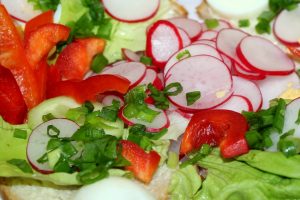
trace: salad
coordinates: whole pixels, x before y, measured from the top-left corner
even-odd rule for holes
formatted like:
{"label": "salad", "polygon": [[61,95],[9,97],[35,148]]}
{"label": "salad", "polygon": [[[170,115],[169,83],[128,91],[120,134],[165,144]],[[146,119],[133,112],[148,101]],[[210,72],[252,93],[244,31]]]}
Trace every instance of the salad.
{"label": "salad", "polygon": [[[1,0],[0,9],[0,174],[4,181],[0,186],[0,191],[9,196],[6,190],[18,185],[24,187],[38,181],[35,185],[45,185],[47,189],[60,187],[72,193],[62,199],[118,199],[122,198],[149,199],[300,199],[299,155],[300,151],[300,99],[298,70],[300,25],[296,18],[300,16],[299,1],[271,0],[257,3],[254,11],[250,9],[251,1],[241,4],[225,3],[220,0],[206,0],[198,8],[203,20],[187,18],[181,7],[170,0],[139,1],[135,0],[72,0],[43,1],[37,0],[18,0],[19,6],[7,0]],[[244,14],[230,10],[238,5]],[[21,6],[26,6],[25,12],[21,11]],[[38,199],[40,195],[29,198]]]}

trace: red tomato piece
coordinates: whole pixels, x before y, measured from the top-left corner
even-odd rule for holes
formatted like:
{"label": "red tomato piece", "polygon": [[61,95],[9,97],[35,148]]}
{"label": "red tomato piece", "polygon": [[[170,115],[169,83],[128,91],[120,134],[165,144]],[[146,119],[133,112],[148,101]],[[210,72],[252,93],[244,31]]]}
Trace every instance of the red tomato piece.
{"label": "red tomato piece", "polygon": [[126,170],[132,171],[137,179],[138,179],[146,183],[149,183],[158,167],[160,160],[160,156],[157,152],[153,151],[151,151],[148,153],[144,151],[141,147],[134,143],[130,141],[126,140],[123,140],[120,142],[122,146],[122,156],[126,159],[131,163],[131,165],[126,167]]}
{"label": "red tomato piece", "polygon": [[0,114],[3,118],[6,121],[13,124],[19,124],[23,123],[27,113],[27,108],[24,100],[20,90],[17,83],[9,69],[3,68],[5,67],[0,66]]}
{"label": "red tomato piece", "polygon": [[29,21],[26,23],[25,28],[24,34],[25,39],[28,38],[28,37],[30,33],[31,32],[36,29],[40,26],[51,23],[53,23],[54,12],[53,10],[49,10],[49,11],[44,12],[37,16],[33,18]]}
{"label": "red tomato piece", "polygon": [[183,137],[180,149],[180,154],[186,154],[192,151],[200,148],[204,144],[208,144],[212,146],[219,146],[223,157],[228,158],[234,157],[239,155],[247,153],[249,149],[247,142],[245,138],[245,134],[248,129],[248,125],[246,120],[244,116],[239,113],[233,111],[227,110],[204,110],[194,114],[183,136]]}
{"label": "red tomato piece", "polygon": [[290,46],[292,47],[288,47],[288,48],[293,55],[294,56],[298,59],[300,60],[300,45],[295,47]]}
{"label": "red tomato piece", "polygon": [[88,100],[92,101],[96,99],[96,95],[106,92],[118,92],[122,94],[126,93],[130,85],[130,81],[124,78],[118,76],[112,75],[97,75],[84,80],[71,80],[61,81],[54,83],[47,88],[47,98],[51,98],[59,96],[68,96],[72,97],[80,103],[82,103]]}
{"label": "red tomato piece", "polygon": [[90,68],[91,63],[94,56],[98,54],[103,52],[105,45],[105,41],[101,39],[97,38],[87,38],[83,39],[78,39],[68,45],[61,53],[58,58],[56,62],[56,66],[59,70],[64,78],[69,80],[72,79],[83,79],[85,74]]}

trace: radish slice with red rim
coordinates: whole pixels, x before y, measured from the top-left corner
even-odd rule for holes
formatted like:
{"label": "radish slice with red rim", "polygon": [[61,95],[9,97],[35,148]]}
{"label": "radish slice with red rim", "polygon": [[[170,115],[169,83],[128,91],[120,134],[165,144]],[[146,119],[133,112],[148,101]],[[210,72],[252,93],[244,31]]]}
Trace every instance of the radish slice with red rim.
{"label": "radish slice with red rim", "polygon": [[300,85],[300,81],[298,76],[295,72],[291,74],[286,76],[267,76],[265,80],[256,81],[257,86],[260,88],[262,94],[263,100],[262,110],[263,109],[269,108],[269,104],[270,100],[277,98],[285,91],[291,87]]}
{"label": "radish slice with red rim", "polygon": [[183,46],[184,47],[185,47],[191,44],[191,40],[188,35],[183,29],[179,28],[178,27],[179,34],[182,40]]}
{"label": "radish slice with red rim", "polygon": [[229,110],[230,110],[241,113],[243,111],[252,111],[251,107],[252,107],[250,102],[246,97],[238,95],[232,95],[230,99],[224,103],[214,109]]}
{"label": "radish slice with red rim", "polygon": [[118,65],[111,67],[108,69],[102,72],[101,74],[109,74],[122,76],[130,81],[130,86],[133,87],[137,85],[144,77],[146,73],[146,67],[143,63],[137,62],[129,62],[125,63],[122,63]]}
{"label": "radish slice with red rim", "polygon": [[119,60],[121,61],[117,61],[113,63],[112,64],[112,65],[108,67],[115,66],[116,66],[120,64],[128,63],[128,61],[124,60]]}
{"label": "radish slice with red rim", "polygon": [[26,155],[27,153],[27,158],[29,162],[33,168],[41,173],[46,174],[52,173],[54,171],[50,167],[48,163],[49,162],[43,163],[39,163],[37,160],[43,156],[47,151],[46,149],[48,142],[51,138],[48,136],[47,131],[48,127],[53,126],[59,130],[59,137],[61,138],[66,137],[70,137],[79,129],[79,125],[72,121],[67,119],[53,119],[48,121],[41,124],[34,129],[31,134],[28,141]]}
{"label": "radish slice with red rim", "polygon": [[103,5],[109,15],[114,18],[120,21],[125,22],[138,22],[145,21],[151,18],[155,15],[158,10],[160,4],[160,0],[150,0],[152,1],[146,0],[102,0]]}
{"label": "radish slice with red rim", "polygon": [[210,30],[206,31],[202,32],[202,33],[197,40],[214,40],[212,41],[216,40],[216,38],[218,34],[218,32],[213,30]]}
{"label": "radish slice with red rim", "polygon": [[188,35],[192,41],[197,39],[201,33],[202,32],[202,28],[200,23],[197,21],[192,19],[181,17],[175,17],[177,18],[172,18],[167,20],[169,21],[177,27],[182,28]]}
{"label": "radish slice with red rim", "polygon": [[198,40],[192,43],[195,44],[205,44],[213,47],[216,48],[216,42],[212,40],[205,39],[202,39]]}
{"label": "radish slice with red rim", "polygon": [[258,86],[253,82],[243,78],[235,76],[233,76],[233,87],[234,95],[244,96],[245,97],[249,100],[251,104],[251,109],[249,110],[257,111],[261,108],[262,104],[262,95],[260,90]]}
{"label": "radish slice with red rim", "polygon": [[121,50],[124,58],[129,61],[133,61],[138,62],[140,61],[141,56],[140,56],[131,50],[124,48],[121,49]]}
{"label": "radish slice with red rim", "polygon": [[150,83],[154,85],[157,89],[162,89],[163,87],[163,85],[160,79],[159,79],[157,74],[155,70],[151,69],[147,69],[146,72],[146,74],[142,81],[138,84],[141,85],[148,85]]}
{"label": "radish slice with red rim", "polygon": [[292,10],[283,10],[277,17],[273,26],[274,35],[283,43],[289,46],[296,46],[300,45],[300,26],[299,22],[300,16],[300,8],[299,5],[296,9]]}
{"label": "radish slice with red rim", "polygon": [[183,56],[184,59],[185,57],[187,57],[183,55],[186,52],[188,54],[187,56],[205,55],[209,55],[217,58],[221,60],[222,60],[222,58],[219,52],[214,48],[208,45],[204,44],[193,44],[189,46],[182,49],[178,52],[177,52],[170,58],[165,66],[164,71],[165,78],[170,68],[176,63],[180,60],[183,59],[178,59],[178,57],[181,53]]}
{"label": "radish slice with red rim", "polygon": [[221,54],[222,59],[229,69],[231,71],[232,71],[233,65],[233,63],[231,59],[227,56],[223,54]]}
{"label": "radish slice with red rim", "polygon": [[237,54],[241,61],[249,67],[255,71],[271,75],[283,75],[292,73],[295,69],[295,64],[292,59],[289,58],[279,47],[275,45],[270,41],[264,38],[257,36],[247,36],[241,41],[237,49]]}
{"label": "radish slice with red rim", "polygon": [[214,28],[210,29],[208,29],[205,23],[200,24],[202,25],[202,30],[205,31],[210,30],[219,31],[226,28],[232,28],[232,25],[227,21],[220,19],[218,19],[218,26]]}
{"label": "radish slice with red rim", "polygon": [[38,10],[35,10],[33,4],[30,3],[26,0],[1,0],[0,3],[4,5],[8,12],[13,18],[17,20],[25,23],[36,16],[42,13]]}
{"label": "radish slice with red rim", "polygon": [[101,102],[103,106],[109,106],[113,104],[111,103],[115,100],[120,102],[120,106],[123,106],[124,104],[124,100],[120,97],[119,96],[110,94],[111,95],[106,95],[102,98]]}
{"label": "radish slice with red rim", "polygon": [[124,123],[128,125],[141,124],[146,126],[146,130],[150,132],[158,132],[165,128],[168,128],[170,124],[169,118],[168,117],[165,111],[159,109],[154,106],[155,105],[148,104],[148,107],[153,110],[161,112],[154,118],[154,119],[151,123],[147,122],[134,118],[128,119],[123,113],[123,111],[125,107],[122,107],[119,112],[119,116],[124,122]]}
{"label": "radish slice with red rim", "polygon": [[[166,81],[165,85],[175,82],[180,82],[184,90],[179,94],[175,96],[169,96],[170,101],[174,104],[181,109],[191,111],[196,111],[202,109],[206,109],[215,107],[224,102],[232,95],[232,78],[229,70],[227,66],[220,60],[214,57],[205,55],[201,55],[197,56],[193,56],[182,60],[173,65],[173,66],[168,73],[170,76]],[[196,91],[200,91],[201,97],[191,105],[187,105],[186,94],[190,92],[195,92]]]}
{"label": "radish slice with red rim", "polygon": [[182,41],[177,28],[171,23],[169,21],[159,20],[151,26],[147,35],[146,50],[146,52],[147,56],[151,57],[154,64],[155,65],[161,68],[163,68],[168,59],[176,52],[183,47]]}
{"label": "radish slice with red rim", "polygon": [[252,72],[246,71],[241,67],[241,65],[235,62],[233,64],[233,74],[244,78],[246,79],[253,80],[261,80],[265,79],[266,76],[264,74],[256,72]]}

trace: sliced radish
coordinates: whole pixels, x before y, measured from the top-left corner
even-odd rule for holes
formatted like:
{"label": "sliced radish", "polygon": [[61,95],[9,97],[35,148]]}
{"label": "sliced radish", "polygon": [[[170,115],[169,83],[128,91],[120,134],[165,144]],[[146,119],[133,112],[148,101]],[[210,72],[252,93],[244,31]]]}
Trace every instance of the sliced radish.
{"label": "sliced radish", "polygon": [[295,122],[297,121],[299,117],[300,103],[300,98],[297,98],[288,104],[286,108],[284,122],[283,133],[287,132],[293,129],[295,130],[294,135],[292,135],[300,139],[300,126]]}
{"label": "sliced radish", "polygon": [[35,10],[33,4],[30,3],[26,0],[1,0],[1,2],[0,3],[4,5],[10,15],[17,20],[25,23],[36,16],[42,13],[38,10]]}
{"label": "sliced radish", "polygon": [[[173,66],[168,73],[170,77],[167,79],[165,84],[167,85],[174,82],[180,82],[183,88],[183,92],[175,96],[169,96],[170,101],[180,108],[180,109],[192,111],[203,109],[213,108],[227,100],[232,94],[232,78],[229,70],[225,64],[220,60],[214,57],[205,55],[198,56],[193,56],[182,60],[173,65]],[[196,102],[191,105],[187,105],[186,93],[200,91],[202,96]]]}
{"label": "sliced radish", "polygon": [[191,40],[188,35],[183,29],[179,28],[178,27],[179,34],[182,40],[183,46],[184,47],[185,47],[191,44]]}
{"label": "sliced radish", "polygon": [[205,39],[202,39],[198,40],[192,43],[195,44],[205,44],[213,47],[216,48],[216,42],[212,40]]}
{"label": "sliced radish", "polygon": [[[119,60],[121,61],[117,61],[113,63],[112,62],[112,66],[116,66],[120,64],[128,63],[128,61],[124,60]],[[109,67],[111,67],[110,65]]]}
{"label": "sliced radish", "polygon": [[182,49],[178,52],[177,52],[170,58],[165,66],[164,71],[165,78],[169,70],[173,65],[179,61],[178,57],[177,59],[178,54],[182,53],[183,52],[187,52],[191,55],[189,56],[204,55],[209,55],[217,58],[221,60],[222,60],[222,58],[219,52],[214,48],[208,45],[204,44],[193,44],[189,46]]}
{"label": "sliced radish", "polygon": [[181,114],[176,111],[171,111],[173,112],[168,112],[168,114],[167,114],[170,121],[170,125],[168,129],[168,132],[164,135],[162,139],[166,139],[171,140],[169,139],[176,140],[177,140],[184,132],[189,122],[189,119],[186,118],[181,115]]}
{"label": "sliced radish", "polygon": [[294,86],[298,86],[300,83],[299,78],[296,73],[292,73],[292,74],[285,76],[267,76],[265,80],[256,81],[257,84],[261,91],[263,99],[263,102],[262,109],[265,109],[269,107],[269,101],[276,98],[288,89]]}
{"label": "sliced radish", "polygon": [[245,69],[241,67],[241,65],[235,62],[234,61],[233,66],[234,71],[233,74],[234,74],[241,77],[251,80],[261,80],[265,79],[266,76],[265,75],[261,73],[248,71],[244,70]]}
{"label": "sliced radish", "polygon": [[273,30],[276,37],[283,43],[287,45],[299,45],[300,43],[300,25],[299,21],[300,17],[300,8],[299,6],[295,9],[290,11],[286,10],[283,10],[278,16],[273,26]]}
{"label": "sliced radish", "polygon": [[253,82],[243,78],[235,76],[233,76],[233,94],[246,97],[251,103],[251,109],[248,110],[258,111],[261,108],[262,104],[262,95],[260,90],[258,86]]}
{"label": "sliced radish", "polygon": [[176,52],[183,47],[182,41],[177,28],[171,23],[169,21],[159,20],[151,26],[147,35],[146,50],[146,54],[152,58],[154,65],[159,66],[157,67],[163,68],[168,59]]}
{"label": "sliced radish", "polygon": [[138,22],[145,21],[151,18],[155,15],[158,10],[160,4],[160,0],[150,0],[152,1],[146,0],[102,0],[103,5],[106,10],[107,13],[112,17],[120,21],[127,22]]}
{"label": "sliced radish", "polygon": [[295,64],[292,59],[289,58],[279,47],[275,45],[270,41],[264,38],[257,36],[247,36],[241,41],[237,49],[237,53],[238,57],[242,60],[242,62],[255,71],[259,71],[259,72],[271,75],[283,75],[292,73],[295,69]]}
{"label": "sliced radish", "polygon": [[227,21],[220,19],[218,19],[218,26],[212,29],[208,29],[205,23],[200,24],[202,25],[203,32],[204,31],[210,30],[219,31],[226,28],[232,28],[232,25]]}
{"label": "sliced radish", "polygon": [[212,41],[216,40],[216,38],[218,34],[218,32],[213,30],[209,30],[202,32],[202,33],[198,38],[197,40],[214,40]]}
{"label": "sliced radish", "polygon": [[163,87],[163,85],[160,79],[159,79],[157,74],[155,70],[147,68],[149,69],[146,70],[146,74],[142,81],[138,84],[141,85],[148,85],[150,83],[154,85],[157,89],[162,89]]}
{"label": "sliced radish", "polygon": [[103,97],[101,102],[103,106],[108,106],[112,105],[113,100],[119,101],[121,106],[125,105],[124,104],[124,100],[120,97],[119,96],[110,94],[111,95],[106,95]]}
{"label": "sliced radish", "polygon": [[127,79],[131,82],[130,86],[133,87],[137,85],[144,77],[146,73],[146,67],[143,63],[137,62],[129,62],[125,63],[122,63],[118,65],[111,67],[108,69],[102,72],[102,74],[109,74],[118,75],[123,77]]}
{"label": "sliced radish", "polygon": [[121,108],[119,113],[119,117],[124,121],[124,123],[128,125],[141,124],[146,126],[146,130],[150,132],[156,132],[160,131],[165,128],[168,128],[170,124],[169,118],[168,117],[165,111],[159,109],[154,106],[155,105],[148,104],[148,107],[153,110],[158,111],[161,113],[157,115],[151,123],[147,122],[134,118],[128,119],[123,113],[124,107]]}
{"label": "sliced radish", "polygon": [[131,50],[124,48],[121,49],[121,50],[124,58],[129,61],[139,62],[141,57],[142,56],[140,56]]}
{"label": "sliced radish", "polygon": [[224,54],[221,54],[222,59],[227,66],[230,70],[231,72],[233,67],[233,62],[232,61],[229,57]]}
{"label": "sliced radish", "polygon": [[67,119],[54,119],[52,120],[51,120],[41,124],[34,129],[31,134],[28,141],[26,155],[27,153],[27,158],[32,167],[36,170],[44,174],[48,174],[53,172],[53,171],[50,167],[47,162],[45,163],[39,163],[37,160],[43,156],[47,151],[46,149],[48,142],[51,138],[47,135],[47,130],[49,126],[53,126],[57,128],[60,132],[58,137],[71,137],[76,131],[80,127],[76,123]]}
{"label": "sliced radish", "polygon": [[202,31],[202,29],[201,24],[197,21],[192,19],[181,17],[175,17],[177,18],[172,18],[167,20],[169,21],[175,25],[175,26],[183,29],[188,35],[192,41],[197,39],[200,35]]}
{"label": "sliced radish", "polygon": [[251,108],[252,106],[250,102],[246,97],[237,95],[232,95],[229,100],[218,106],[214,109],[230,110],[241,113],[243,111],[252,111]]}

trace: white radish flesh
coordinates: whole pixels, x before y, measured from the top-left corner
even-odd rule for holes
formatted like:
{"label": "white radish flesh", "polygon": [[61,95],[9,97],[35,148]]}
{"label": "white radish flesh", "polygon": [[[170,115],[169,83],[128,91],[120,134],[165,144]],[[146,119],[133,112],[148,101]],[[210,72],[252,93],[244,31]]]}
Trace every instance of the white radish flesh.
{"label": "white radish flesh", "polygon": [[249,100],[245,97],[237,95],[232,95],[229,100],[225,102],[219,106],[214,109],[229,110],[241,113],[243,111],[251,111],[251,106]]}
{"label": "white radish flesh", "polygon": [[137,85],[144,77],[146,72],[146,66],[143,64],[139,62],[130,62],[126,63],[122,63],[118,65],[111,67],[108,69],[102,72],[102,74],[109,74],[122,76],[130,81],[130,86],[133,87]]}
{"label": "white radish flesh", "polygon": [[160,4],[160,0],[150,0],[152,1],[146,0],[102,0],[103,5],[109,15],[110,15],[114,18],[120,21],[127,22],[138,22],[147,20],[154,16],[158,10]]}
{"label": "white radish flesh", "polygon": [[160,131],[165,128],[168,128],[170,124],[169,118],[168,117],[165,111],[159,109],[154,106],[155,105],[148,104],[148,107],[153,110],[155,111],[159,111],[160,112],[154,119],[151,123],[149,122],[148,122],[134,118],[129,119],[123,114],[124,106],[120,111],[119,116],[124,122],[124,123],[128,125],[141,124],[146,126],[146,130],[150,132],[156,132]]}
{"label": "white radish flesh", "polygon": [[1,0],[0,3],[4,5],[10,15],[17,20],[18,20],[25,23],[36,16],[42,13],[38,10],[35,10],[33,4],[30,3],[26,0]]}
{"label": "white radish flesh", "polygon": [[29,162],[34,169],[40,172],[45,174],[50,173],[54,172],[53,171],[50,167],[47,162],[45,163],[40,163],[36,161],[43,156],[47,151],[46,149],[48,142],[50,138],[47,133],[47,130],[49,126],[53,126],[57,128],[60,132],[59,133],[59,137],[71,137],[76,131],[79,127],[75,122],[65,119],[54,119],[49,121],[48,121],[41,124],[34,129],[31,134],[27,145],[27,152],[26,152]]}
{"label": "white radish flesh", "polygon": [[246,97],[251,103],[252,110],[251,108],[250,110],[257,111],[261,108],[262,104],[262,95],[260,90],[258,86],[253,82],[243,78],[235,76],[233,76],[233,93],[234,95],[238,95]]}
{"label": "white radish flesh", "polygon": [[266,76],[265,75],[261,73],[248,71],[244,70],[244,68],[239,64],[235,62],[233,64],[234,73],[232,74],[234,74],[241,77],[251,80],[261,80],[265,79]]}
{"label": "white radish flesh", "polygon": [[124,58],[129,61],[133,61],[137,62],[140,61],[140,56],[136,54],[136,53],[131,50],[124,48],[120,49],[122,50],[122,53]]}
{"label": "white radish flesh", "polygon": [[[169,76],[165,84],[167,85],[174,82],[180,82],[183,88],[183,92],[175,96],[169,96],[170,101],[181,109],[185,110],[194,111],[202,109],[206,109],[215,107],[225,101],[231,96],[232,92],[232,78],[229,70],[225,64],[220,60],[214,57],[205,55],[201,55],[199,56],[195,56],[184,59],[176,63],[168,72]],[[195,102],[191,105],[187,105],[186,93],[200,91],[202,96]]]}
{"label": "white radish flesh", "polygon": [[179,34],[178,30],[173,24],[168,21],[166,21],[160,20],[151,26],[147,35],[146,49],[146,53],[148,57],[149,56],[153,59],[153,63],[159,67],[163,68],[168,59],[176,52],[183,47],[182,41]]}
{"label": "white radish flesh", "polygon": [[285,44],[290,45],[299,45],[300,43],[300,20],[299,22],[300,16],[300,9],[299,4],[296,9],[290,11],[286,10],[283,10],[278,16],[274,24],[273,29],[275,35],[279,40]]}
{"label": "white radish flesh", "polygon": [[179,61],[178,57],[177,59],[178,54],[182,53],[183,52],[187,52],[191,55],[189,56],[204,55],[209,55],[217,58],[221,60],[222,60],[222,58],[219,52],[214,48],[208,45],[202,44],[193,44],[189,46],[182,49],[178,52],[177,52],[170,58],[165,66],[164,71],[165,78],[169,70],[173,65]]}
{"label": "white radish flesh", "polygon": [[284,122],[283,133],[285,133],[293,129],[295,130],[294,135],[292,135],[300,139],[300,126],[295,122],[297,121],[299,117],[300,105],[300,98],[297,98],[288,104],[286,108]]}
{"label": "white radish flesh", "polygon": [[202,39],[198,40],[192,43],[195,44],[205,44],[213,47],[216,48],[216,42],[211,40],[205,39]]}
{"label": "white radish flesh", "polygon": [[178,17],[176,18],[172,18],[167,20],[169,21],[175,25],[175,26],[183,29],[188,35],[192,41],[199,37],[202,31],[202,27],[200,23],[198,21],[191,19],[182,17]]}
{"label": "white radish flesh", "polygon": [[158,77],[158,75],[156,71],[152,69],[147,69],[146,72],[146,74],[142,81],[137,85],[148,85],[150,83],[154,85],[157,89],[162,89],[163,85],[161,81]]}
{"label": "white radish flesh", "polygon": [[206,31],[205,31],[201,34],[197,40],[214,40],[212,41],[216,40],[216,38],[218,34],[218,32],[213,30],[208,30]]}
{"label": "white radish flesh", "polygon": [[269,101],[276,98],[288,89],[294,86],[298,86],[300,83],[299,78],[296,73],[292,73],[292,74],[285,76],[267,76],[265,80],[256,81],[257,84],[261,91],[263,98],[263,102],[262,109],[265,109],[269,107]]}
{"label": "white radish flesh", "polygon": [[183,46],[184,47],[185,47],[191,44],[191,40],[188,35],[183,29],[179,28],[178,27],[179,34],[182,40]]}
{"label": "white radish flesh", "polygon": [[295,69],[295,64],[292,59],[291,59],[277,46],[270,41],[264,38],[257,36],[246,36],[240,43],[237,49],[237,53],[239,57],[242,62],[255,71],[259,71],[259,72],[271,75],[283,75],[292,73]]}
{"label": "white radish flesh", "polygon": [[201,24],[202,26],[203,31],[211,30],[218,31],[219,31],[226,28],[232,28],[232,25],[228,22],[224,20],[219,19],[218,22],[218,26],[214,28],[210,29],[208,29],[205,23]]}

